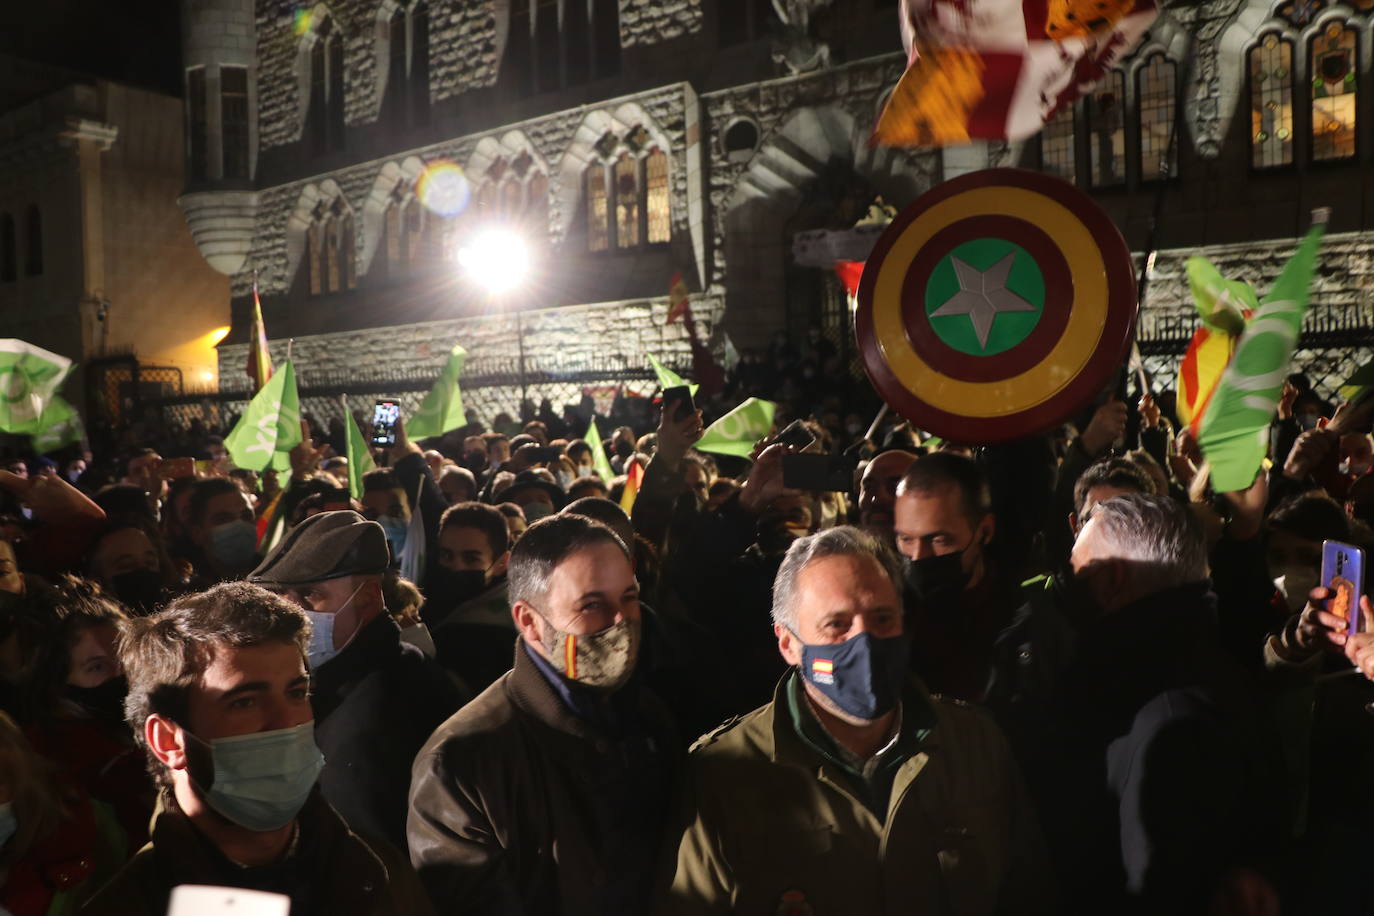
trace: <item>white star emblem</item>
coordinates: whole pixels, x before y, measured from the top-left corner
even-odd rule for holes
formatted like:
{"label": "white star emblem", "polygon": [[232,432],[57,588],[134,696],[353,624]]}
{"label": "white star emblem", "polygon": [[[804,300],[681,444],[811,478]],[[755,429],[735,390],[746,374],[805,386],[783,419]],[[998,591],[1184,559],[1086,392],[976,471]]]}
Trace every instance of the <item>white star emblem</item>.
{"label": "white star emblem", "polygon": [[929,316],[936,317],[968,315],[979,341],[980,348],[985,349],[996,316],[1001,313],[1036,311],[1036,307],[1006,288],[1006,282],[1017,252],[1011,252],[986,271],[979,271],[957,257],[951,257],[961,290]]}

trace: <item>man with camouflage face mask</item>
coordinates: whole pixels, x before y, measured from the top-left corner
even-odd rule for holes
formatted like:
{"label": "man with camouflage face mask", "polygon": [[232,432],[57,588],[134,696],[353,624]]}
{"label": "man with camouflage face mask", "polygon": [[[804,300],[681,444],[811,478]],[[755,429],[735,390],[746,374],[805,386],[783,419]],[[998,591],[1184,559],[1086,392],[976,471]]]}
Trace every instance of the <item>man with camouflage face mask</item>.
{"label": "man with camouflage face mask", "polygon": [[609,527],[585,517],[562,514],[533,523],[511,552],[508,571],[509,596],[518,637],[513,668],[441,726],[414,761],[408,836],[412,860],[440,910],[459,900],[475,912],[594,914],[646,912],[677,744],[665,711],[635,676],[642,636],[639,593],[627,547]]}

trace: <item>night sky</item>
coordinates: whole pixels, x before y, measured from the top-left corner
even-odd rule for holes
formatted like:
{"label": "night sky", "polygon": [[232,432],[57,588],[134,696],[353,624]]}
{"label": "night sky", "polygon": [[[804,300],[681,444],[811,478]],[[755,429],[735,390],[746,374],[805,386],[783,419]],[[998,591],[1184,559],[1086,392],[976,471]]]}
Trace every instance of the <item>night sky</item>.
{"label": "night sky", "polygon": [[182,82],[180,71],[180,3],[175,0],[10,0],[0,3],[0,53],[71,69],[95,76],[180,95]]}

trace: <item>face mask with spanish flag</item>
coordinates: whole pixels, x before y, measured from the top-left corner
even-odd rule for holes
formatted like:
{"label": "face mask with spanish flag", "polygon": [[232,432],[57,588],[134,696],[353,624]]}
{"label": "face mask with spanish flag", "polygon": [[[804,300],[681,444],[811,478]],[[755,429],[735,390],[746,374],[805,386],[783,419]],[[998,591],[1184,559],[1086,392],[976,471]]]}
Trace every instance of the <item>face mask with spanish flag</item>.
{"label": "face mask with spanish flag", "polygon": [[910,643],[905,635],[877,639],[865,631],[841,643],[827,644],[802,644],[800,675],[840,710],[855,719],[871,721],[883,716],[897,705],[908,674]]}
{"label": "face mask with spanish flag", "polygon": [[569,681],[609,692],[616,690],[625,684],[634,672],[641,641],[641,625],[639,620],[623,619],[617,623],[598,633],[583,636],[559,631],[545,620],[543,643],[554,668]]}

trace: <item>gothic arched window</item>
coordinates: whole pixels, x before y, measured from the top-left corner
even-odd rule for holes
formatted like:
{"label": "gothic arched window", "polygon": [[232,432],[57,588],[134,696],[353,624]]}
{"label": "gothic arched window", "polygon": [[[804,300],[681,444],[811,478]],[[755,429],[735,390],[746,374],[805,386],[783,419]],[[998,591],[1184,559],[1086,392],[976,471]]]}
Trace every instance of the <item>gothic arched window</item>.
{"label": "gothic arched window", "polygon": [[1265,168],[1290,165],[1293,161],[1293,43],[1277,34],[1272,32],[1265,35],[1249,52],[1252,167]]}
{"label": "gothic arched window", "polygon": [[1354,27],[1338,22],[1331,22],[1318,34],[1313,36],[1309,44],[1309,63],[1312,100],[1311,118],[1312,160],[1317,161],[1330,161],[1354,158],[1356,151],[1356,136],[1358,61],[1358,38]]}
{"label": "gothic arched window", "polygon": [[[1176,65],[1161,53],[1155,53],[1136,74],[1137,114],[1140,142],[1140,179],[1147,182],[1169,177],[1175,174],[1177,157],[1176,153],[1178,141],[1173,138],[1176,110]],[[1174,155],[1170,155],[1171,140],[1174,147]],[[1165,158],[1169,158],[1166,172]]]}

